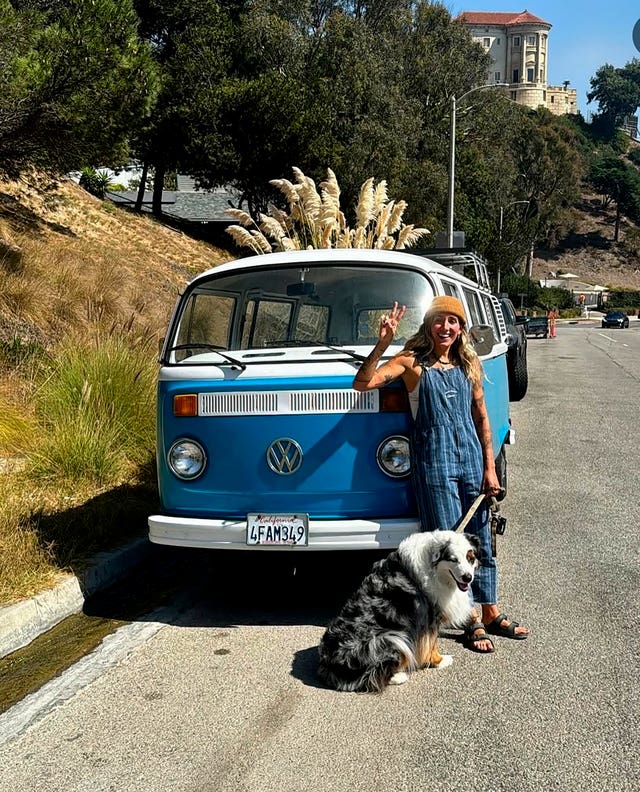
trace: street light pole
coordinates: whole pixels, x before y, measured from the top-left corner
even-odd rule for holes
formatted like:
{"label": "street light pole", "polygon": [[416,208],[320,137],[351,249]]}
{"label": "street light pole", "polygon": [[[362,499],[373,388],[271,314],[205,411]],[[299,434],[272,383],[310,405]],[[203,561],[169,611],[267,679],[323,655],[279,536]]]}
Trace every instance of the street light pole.
{"label": "street light pole", "polygon": [[447,210],[447,243],[449,248],[453,248],[454,205],[455,179],[455,144],[457,103],[473,92],[485,89],[501,87],[507,87],[508,83],[489,83],[472,88],[461,95],[457,100],[454,94],[451,98],[450,121],[450,136],[449,159]]}

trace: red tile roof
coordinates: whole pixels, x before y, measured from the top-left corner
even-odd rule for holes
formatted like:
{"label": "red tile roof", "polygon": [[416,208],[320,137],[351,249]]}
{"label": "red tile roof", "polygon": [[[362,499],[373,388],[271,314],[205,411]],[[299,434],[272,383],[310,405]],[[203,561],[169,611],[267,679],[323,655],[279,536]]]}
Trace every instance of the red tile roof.
{"label": "red tile roof", "polygon": [[526,9],[522,12],[486,12],[464,11],[457,16],[456,20],[467,24],[482,25],[494,25],[505,26],[523,24],[539,24],[551,26],[548,22],[530,13]]}

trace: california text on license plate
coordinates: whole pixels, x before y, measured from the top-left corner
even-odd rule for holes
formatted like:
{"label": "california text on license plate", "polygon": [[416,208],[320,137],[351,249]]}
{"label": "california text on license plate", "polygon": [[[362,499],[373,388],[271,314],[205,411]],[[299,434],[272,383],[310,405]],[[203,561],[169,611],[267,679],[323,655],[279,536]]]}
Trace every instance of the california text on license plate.
{"label": "california text on license plate", "polygon": [[247,514],[247,545],[283,545],[288,546],[308,544],[308,515],[304,514]]}

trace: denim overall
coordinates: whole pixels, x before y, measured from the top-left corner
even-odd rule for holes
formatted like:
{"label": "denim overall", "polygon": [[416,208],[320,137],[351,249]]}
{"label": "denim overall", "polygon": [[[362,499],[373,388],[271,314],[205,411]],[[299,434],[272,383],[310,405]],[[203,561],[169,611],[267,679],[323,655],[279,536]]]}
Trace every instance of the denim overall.
{"label": "denim overall", "polygon": [[[471,413],[472,384],[460,366],[444,369],[423,366],[419,384],[418,405],[412,436],[412,475],[419,515],[423,530],[454,530],[480,492],[483,474],[483,455]],[[492,553],[488,506],[482,503],[464,531],[479,537],[484,557],[471,586],[476,604],[493,604],[497,602],[497,568]]]}

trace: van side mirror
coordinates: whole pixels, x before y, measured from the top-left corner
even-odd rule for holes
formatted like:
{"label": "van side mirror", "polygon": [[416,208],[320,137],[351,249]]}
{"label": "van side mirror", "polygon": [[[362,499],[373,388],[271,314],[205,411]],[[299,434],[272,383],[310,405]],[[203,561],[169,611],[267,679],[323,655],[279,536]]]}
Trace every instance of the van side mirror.
{"label": "van side mirror", "polygon": [[489,354],[492,350],[496,342],[492,327],[489,325],[479,324],[470,328],[469,333],[471,341],[478,356],[483,356]]}

